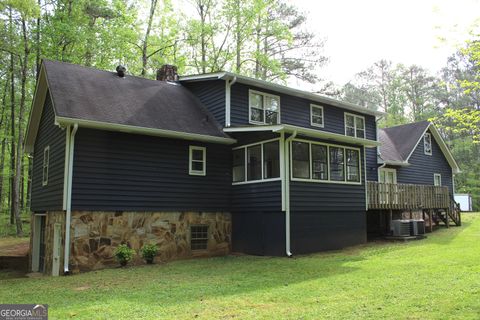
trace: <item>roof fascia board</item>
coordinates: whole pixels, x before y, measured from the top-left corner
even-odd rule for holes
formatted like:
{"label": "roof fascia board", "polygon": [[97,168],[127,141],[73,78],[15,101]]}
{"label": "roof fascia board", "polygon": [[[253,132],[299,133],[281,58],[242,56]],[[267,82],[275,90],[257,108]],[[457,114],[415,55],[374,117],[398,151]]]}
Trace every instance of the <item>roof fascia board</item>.
{"label": "roof fascia board", "polygon": [[55,116],[55,122],[61,125],[69,125],[77,123],[81,127],[104,130],[116,131],[121,132],[146,135],[180,139],[215,143],[224,144],[232,144],[236,143],[236,140],[231,138],[218,137],[200,134],[180,132],[178,131],[150,128],[119,124],[97,121],[70,118]]}
{"label": "roof fascia board", "polygon": [[365,108],[351,103],[341,101],[309,92],[296,89],[262,80],[252,78],[243,76],[228,72],[222,72],[218,73],[186,76],[180,77],[180,81],[190,81],[213,80],[219,79],[228,80],[236,77],[238,82],[286,94],[303,98],[320,103],[327,104],[364,114],[375,116],[384,116],[385,112],[370,110]]}
{"label": "roof fascia board", "polygon": [[362,145],[368,147],[376,147],[381,144],[377,141],[352,137],[347,136],[313,129],[306,128],[290,125],[274,125],[270,126],[265,126],[238,127],[234,128],[224,128],[224,132],[256,132],[261,131],[284,132],[291,133],[296,132],[301,135],[305,135],[310,137],[331,140],[338,142],[348,143]]}

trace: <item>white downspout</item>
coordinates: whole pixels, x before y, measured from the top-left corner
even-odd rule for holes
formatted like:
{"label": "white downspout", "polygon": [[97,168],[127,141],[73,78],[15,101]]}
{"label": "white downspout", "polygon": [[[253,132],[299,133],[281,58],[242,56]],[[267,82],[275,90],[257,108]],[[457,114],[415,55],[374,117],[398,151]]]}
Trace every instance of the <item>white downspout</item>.
{"label": "white downspout", "polygon": [[284,156],[285,162],[285,171],[284,175],[285,183],[285,225],[286,247],[286,256],[291,257],[292,255],[291,250],[290,227],[290,169],[289,171],[290,165],[290,142],[297,136],[297,131],[295,130],[292,135],[285,140],[285,149],[284,147],[285,152]]}
{"label": "white downspout", "polygon": [[72,131],[70,136],[69,147],[68,178],[68,183],[66,205],[66,218],[65,227],[64,264],[64,274],[70,274],[69,267],[70,243],[70,236],[71,214],[71,203],[72,191],[73,169],[73,163],[74,149],[75,135],[78,129],[78,125],[79,124],[75,123]]}
{"label": "white downspout", "polygon": [[225,80],[226,87],[225,106],[225,127],[230,127],[231,123],[231,86],[237,81],[237,77],[235,75],[233,79],[234,80],[228,80],[230,79]]}

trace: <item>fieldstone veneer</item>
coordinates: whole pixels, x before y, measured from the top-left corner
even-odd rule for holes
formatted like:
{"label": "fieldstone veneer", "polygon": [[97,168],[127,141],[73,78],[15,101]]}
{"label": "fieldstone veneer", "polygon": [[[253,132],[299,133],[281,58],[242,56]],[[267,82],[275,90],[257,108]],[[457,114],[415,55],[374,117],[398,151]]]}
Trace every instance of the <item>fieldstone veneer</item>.
{"label": "fieldstone veneer", "polygon": [[[199,212],[94,212],[76,211],[72,213],[71,236],[71,250],[70,265],[73,272],[92,270],[119,265],[114,257],[114,250],[119,244],[126,243],[137,252],[131,264],[143,264],[140,249],[143,245],[152,243],[157,245],[159,249],[158,255],[155,259],[156,263],[175,259],[196,256],[203,256],[224,255],[229,253],[231,245],[231,217],[230,213],[219,212],[215,213]],[[208,241],[207,250],[190,250],[190,227],[195,225],[208,225]]]}

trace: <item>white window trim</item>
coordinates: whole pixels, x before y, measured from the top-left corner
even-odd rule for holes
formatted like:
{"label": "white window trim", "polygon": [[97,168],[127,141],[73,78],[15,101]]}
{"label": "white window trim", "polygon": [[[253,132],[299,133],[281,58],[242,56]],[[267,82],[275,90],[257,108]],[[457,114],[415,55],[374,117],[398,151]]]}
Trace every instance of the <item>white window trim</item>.
{"label": "white window trim", "polygon": [[378,177],[378,182],[382,182],[380,180],[380,174],[383,170],[386,174],[388,172],[392,172],[394,173],[393,178],[394,176],[394,183],[392,184],[397,184],[397,170],[393,168],[379,168]]}
{"label": "white window trim", "polygon": [[[206,155],[206,147],[196,146],[189,145],[189,174],[191,175],[204,176],[206,175],[206,160],[207,162]],[[202,151],[202,156],[203,160],[202,162],[203,166],[201,171],[195,170],[192,167],[192,162],[194,161],[201,162],[198,160],[193,160],[193,151],[196,150]]]}
{"label": "white window trim", "polygon": [[[48,184],[49,168],[50,150],[50,146],[46,146],[44,149],[43,154],[42,174],[42,186],[47,186]],[[45,173],[45,167],[46,169],[46,176]],[[48,157],[46,157],[46,154],[48,154]]]}
{"label": "white window trim", "polygon": [[[324,128],[324,110],[323,106],[318,105],[314,104],[310,104],[310,122],[311,126],[317,127]],[[321,111],[322,122],[321,124],[315,123],[313,121],[313,110],[314,108],[322,110]]]}
{"label": "white window trim", "polygon": [[442,186],[442,183],[441,174],[437,173],[434,173],[434,177],[433,181],[435,187],[436,186],[435,183],[437,179],[438,176],[440,184],[441,185],[438,185],[439,186]]}
{"label": "white window trim", "polygon": [[366,123],[365,118],[366,117],[355,114],[346,112],[344,112],[344,132],[345,136],[350,136],[348,135],[347,134],[347,123],[346,119],[347,115],[349,116],[353,116],[354,118],[354,136],[352,137],[358,138],[357,135],[357,118],[361,118],[363,119],[364,127],[363,129],[364,135],[363,139],[367,139],[366,136]]}
{"label": "white window trim", "polygon": [[[362,155],[360,148],[351,147],[340,145],[324,143],[302,139],[293,139],[290,143],[289,149],[290,153],[289,158],[290,156],[290,180],[293,181],[307,182],[320,183],[343,184],[354,185],[362,185],[363,180],[361,159]],[[297,178],[293,177],[293,158],[292,145],[294,141],[302,142],[330,147],[330,146],[335,147],[352,150],[355,150],[359,152],[359,182],[355,182],[347,181],[347,164],[344,160],[344,181],[330,180],[330,152],[328,147],[327,150],[327,161],[328,167],[327,174],[328,180],[320,180],[312,178],[312,166],[311,147],[309,144],[309,150],[310,156],[309,163],[310,179],[302,178]],[[346,154],[344,151],[344,158]]]}
{"label": "white window trim", "polygon": [[[265,98],[268,97],[272,97],[278,99],[278,114],[277,121],[276,125],[281,123],[281,103],[280,96],[267,93],[250,89],[249,90],[248,113],[249,124],[264,125],[271,125],[266,123],[265,110],[266,112],[265,105]],[[252,93],[262,95],[263,99],[263,117],[264,121],[263,122],[257,121],[252,121],[251,118],[251,103],[250,98]]]}
{"label": "white window trim", "polygon": [[[232,152],[234,150],[245,149],[244,155],[245,157],[244,165],[245,175],[245,181],[232,182],[232,185],[236,185],[267,182],[273,181],[277,181],[281,180],[281,171],[279,177],[264,179],[264,165],[263,161],[264,153],[264,144],[276,141],[278,141],[281,145],[280,138],[274,138],[276,139],[271,139],[253,143],[248,144],[232,148]],[[246,148],[254,146],[258,146],[256,145],[261,145],[261,179],[253,180],[247,180],[247,168],[248,164],[247,153]],[[280,160],[281,162],[281,154],[279,154]],[[280,147],[279,150],[280,153]],[[232,178],[233,180],[233,175]]]}
{"label": "white window trim", "polygon": [[[426,132],[423,137],[424,149],[424,154],[427,155],[432,155],[432,138],[430,133],[428,132]],[[430,152],[427,152],[426,149],[426,142],[425,140],[428,135],[429,139],[430,147]]]}

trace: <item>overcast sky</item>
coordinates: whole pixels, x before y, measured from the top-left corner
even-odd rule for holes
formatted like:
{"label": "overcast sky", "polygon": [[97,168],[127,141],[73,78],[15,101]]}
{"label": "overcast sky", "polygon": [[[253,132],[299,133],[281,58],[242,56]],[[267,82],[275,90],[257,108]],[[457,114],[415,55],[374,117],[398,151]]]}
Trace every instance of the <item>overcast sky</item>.
{"label": "overcast sky", "polygon": [[445,65],[447,57],[455,52],[456,47],[468,38],[474,22],[480,19],[480,0],[402,0],[398,1],[374,0],[288,0],[306,13],[309,18],[309,28],[320,36],[326,38],[324,55],[331,57],[330,62],[322,71],[322,78],[333,81],[341,85],[353,78],[354,74],[365,69],[382,58],[398,63],[421,65],[435,72]]}

